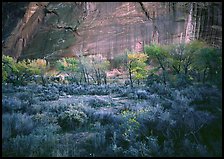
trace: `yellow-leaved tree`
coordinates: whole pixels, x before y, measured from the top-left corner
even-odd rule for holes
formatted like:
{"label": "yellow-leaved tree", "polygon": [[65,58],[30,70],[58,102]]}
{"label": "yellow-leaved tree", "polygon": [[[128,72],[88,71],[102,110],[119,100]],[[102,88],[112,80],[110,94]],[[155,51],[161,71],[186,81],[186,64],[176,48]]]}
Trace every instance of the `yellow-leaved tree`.
{"label": "yellow-leaved tree", "polygon": [[23,60],[18,62],[14,59],[12,57],[3,55],[2,58],[2,76],[3,82],[10,83],[12,83],[16,85],[25,85],[29,82],[30,82],[32,76],[36,75],[40,75],[42,79],[43,84],[45,84],[44,77],[44,73],[45,73],[47,69],[47,65],[46,60],[42,59],[31,60],[29,59]]}
{"label": "yellow-leaved tree", "polygon": [[28,61],[28,65],[27,63],[28,70],[31,74],[40,75],[42,82],[43,86],[44,85],[46,84],[46,80],[44,76],[46,72],[48,69],[47,61],[43,59],[35,59],[31,61]]}
{"label": "yellow-leaved tree", "polygon": [[148,56],[146,54],[142,53],[128,53],[128,65],[127,65],[129,73],[129,78],[131,87],[133,87],[133,78],[137,80],[139,86],[139,84],[140,80],[145,79],[147,76],[147,67],[146,69],[147,65],[146,62],[148,58]]}

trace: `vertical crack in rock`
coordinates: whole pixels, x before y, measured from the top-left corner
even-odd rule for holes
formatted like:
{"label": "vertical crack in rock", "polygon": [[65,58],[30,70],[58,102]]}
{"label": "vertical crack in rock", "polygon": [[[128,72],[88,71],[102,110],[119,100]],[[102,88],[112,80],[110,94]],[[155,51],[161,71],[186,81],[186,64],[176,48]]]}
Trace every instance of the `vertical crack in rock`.
{"label": "vertical crack in rock", "polygon": [[159,43],[159,32],[158,27],[155,23],[155,12],[153,12],[153,17],[150,17],[148,12],[143,3],[141,2],[139,2],[140,5],[143,11],[148,19],[149,20],[153,21],[152,22],[153,28],[152,37],[152,41],[158,43]]}
{"label": "vertical crack in rock", "polygon": [[141,2],[139,2],[140,5],[147,18],[152,21],[153,21],[153,20],[149,15],[145,7],[144,8],[144,4]]}

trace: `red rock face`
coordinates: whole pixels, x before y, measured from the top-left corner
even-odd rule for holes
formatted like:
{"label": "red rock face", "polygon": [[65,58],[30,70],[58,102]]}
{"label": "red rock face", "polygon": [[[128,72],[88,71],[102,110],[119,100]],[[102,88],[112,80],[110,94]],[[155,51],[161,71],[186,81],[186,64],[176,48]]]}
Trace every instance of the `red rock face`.
{"label": "red rock face", "polygon": [[222,43],[221,30],[222,23],[220,19],[222,11],[219,4],[215,3],[206,9],[199,9],[200,5],[194,3],[188,3],[191,7],[189,12],[174,6],[174,3],[150,2],[65,2],[45,2],[36,3],[32,2],[28,7],[23,19],[17,25],[12,34],[6,42],[5,48],[11,51],[14,57],[18,58],[20,56],[24,58],[47,58],[54,60],[63,57],[77,57],[81,54],[86,55],[92,55],[99,54],[108,59],[112,59],[116,56],[124,53],[126,49],[135,52],[142,52],[145,44],[149,45],[153,43],[168,44],[185,42],[195,39],[205,39],[220,46]]}
{"label": "red rock face", "polygon": [[23,50],[27,45],[27,44],[33,37],[37,32],[39,27],[40,27],[44,17],[45,16],[44,11],[44,5],[46,5],[49,3],[47,2],[30,2],[26,10],[26,12],[23,18],[18,22],[16,27],[8,38],[5,47],[6,49],[9,53],[9,55],[13,56],[16,58],[18,58],[21,54]]}
{"label": "red rock face", "polygon": [[[101,54],[109,59],[113,59],[116,55],[124,53],[125,49],[135,52],[143,52],[143,45],[147,44],[156,43],[166,43],[181,42],[181,34],[184,34],[185,28],[185,21],[180,22],[176,22],[171,11],[169,14],[168,10],[162,7],[160,3],[150,3],[146,5],[147,9],[151,7],[153,9],[149,12],[152,19],[148,19],[141,6],[140,3],[130,2],[107,2],[105,3],[91,3],[89,13],[83,23],[79,26],[78,31],[79,35],[75,44],[71,48],[71,54],[76,54],[81,50],[85,55],[96,54]],[[179,13],[178,12],[179,16],[184,16],[183,14]]]}

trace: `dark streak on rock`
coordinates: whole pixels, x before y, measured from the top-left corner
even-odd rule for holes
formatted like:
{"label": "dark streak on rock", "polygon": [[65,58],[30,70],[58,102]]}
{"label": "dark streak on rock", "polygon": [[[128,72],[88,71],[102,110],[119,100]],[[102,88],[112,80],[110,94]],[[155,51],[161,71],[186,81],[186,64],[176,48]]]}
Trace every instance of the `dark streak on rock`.
{"label": "dark streak on rock", "polygon": [[150,20],[153,20],[149,15],[145,7],[144,8],[144,4],[141,2],[139,2],[140,5],[147,18]]}

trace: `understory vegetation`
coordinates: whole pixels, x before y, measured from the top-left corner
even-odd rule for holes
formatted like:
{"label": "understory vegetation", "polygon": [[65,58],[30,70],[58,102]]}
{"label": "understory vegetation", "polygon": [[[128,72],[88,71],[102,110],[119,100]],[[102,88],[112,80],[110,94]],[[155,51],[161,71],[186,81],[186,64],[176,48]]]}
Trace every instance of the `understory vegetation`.
{"label": "understory vegetation", "polygon": [[[17,61],[8,56],[2,55],[2,152],[4,157],[31,157],[35,156],[46,157],[81,157],[97,156],[102,157],[106,156],[113,157],[151,157],[170,156],[181,157],[204,156],[209,157],[222,156],[222,92],[221,88],[222,74],[222,54],[220,49],[210,47],[204,43],[196,40],[191,43],[172,46],[151,45],[144,47],[144,53],[133,53],[129,51],[116,57],[110,62],[104,59],[83,57],[77,58],[66,58],[58,60],[55,64],[57,73],[49,74],[49,66],[46,60],[41,59]],[[107,71],[112,68],[125,71],[125,82],[116,82],[117,79],[107,77]]]}

